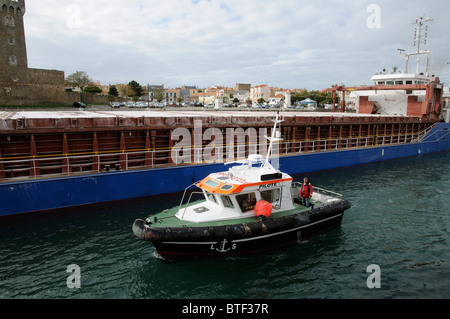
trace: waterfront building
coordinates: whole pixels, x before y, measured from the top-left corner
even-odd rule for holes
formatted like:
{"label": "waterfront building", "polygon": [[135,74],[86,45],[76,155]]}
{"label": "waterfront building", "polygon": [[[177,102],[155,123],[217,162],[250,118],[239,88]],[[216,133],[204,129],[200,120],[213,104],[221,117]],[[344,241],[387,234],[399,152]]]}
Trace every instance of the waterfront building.
{"label": "waterfront building", "polygon": [[238,90],[233,92],[233,99],[231,99],[231,101],[232,103],[234,99],[238,99],[239,100],[239,104],[243,104],[247,102],[250,98],[250,92],[245,90]]}
{"label": "waterfront building", "polygon": [[245,91],[250,92],[251,88],[251,84],[237,83],[234,89],[234,91]]}
{"label": "waterfront building", "polygon": [[265,85],[259,85],[251,88],[250,91],[250,100],[251,98],[252,102],[256,102],[260,99],[262,98],[263,99],[266,101],[270,98],[271,94],[271,90],[269,86],[264,84]]}
{"label": "waterfront building", "polygon": [[147,85],[147,89],[149,97],[149,101],[151,102],[155,101],[155,99],[154,94],[155,90],[159,89],[163,91],[164,91],[164,84],[162,85]]}
{"label": "waterfront building", "polygon": [[166,89],[164,90],[165,96],[165,102],[168,104],[178,104],[177,99],[180,95],[180,90],[178,89]]}

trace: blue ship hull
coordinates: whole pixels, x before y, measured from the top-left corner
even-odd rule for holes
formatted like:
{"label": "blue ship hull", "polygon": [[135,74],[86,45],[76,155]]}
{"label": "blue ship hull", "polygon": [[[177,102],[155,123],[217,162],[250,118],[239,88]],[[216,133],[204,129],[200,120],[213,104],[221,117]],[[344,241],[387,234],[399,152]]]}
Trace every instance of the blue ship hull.
{"label": "blue ship hull", "polygon": [[[222,163],[214,163],[176,167],[120,172],[114,172],[73,177],[4,183],[0,184],[0,216],[42,211],[106,202],[137,198],[168,193],[180,192],[190,185],[211,173],[229,169]],[[293,155],[280,157],[280,164],[283,171],[289,174],[299,174],[376,162],[420,155],[450,150],[450,123],[438,123],[420,143],[406,144],[374,147]]]}

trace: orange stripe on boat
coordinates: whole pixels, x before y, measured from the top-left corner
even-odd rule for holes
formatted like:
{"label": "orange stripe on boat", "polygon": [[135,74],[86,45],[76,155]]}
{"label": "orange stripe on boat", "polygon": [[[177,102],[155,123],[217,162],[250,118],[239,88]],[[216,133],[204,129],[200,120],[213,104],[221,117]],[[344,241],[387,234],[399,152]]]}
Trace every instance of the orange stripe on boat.
{"label": "orange stripe on boat", "polygon": [[198,187],[210,193],[221,194],[227,195],[234,194],[242,192],[246,188],[256,186],[272,184],[281,183],[294,180],[292,178],[284,179],[280,179],[261,182],[253,183],[246,183],[240,184],[226,183],[222,182],[210,177],[207,177],[196,185]]}

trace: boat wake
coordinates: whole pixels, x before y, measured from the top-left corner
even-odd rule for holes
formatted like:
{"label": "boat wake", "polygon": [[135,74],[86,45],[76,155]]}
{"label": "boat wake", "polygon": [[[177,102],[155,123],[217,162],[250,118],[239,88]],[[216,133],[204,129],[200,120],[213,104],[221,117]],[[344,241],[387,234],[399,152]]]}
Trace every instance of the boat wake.
{"label": "boat wake", "polygon": [[174,261],[170,259],[166,258],[165,257],[160,255],[157,251],[155,251],[152,253],[152,257],[155,257],[153,258],[158,259],[162,261],[163,263],[168,264],[173,263]]}

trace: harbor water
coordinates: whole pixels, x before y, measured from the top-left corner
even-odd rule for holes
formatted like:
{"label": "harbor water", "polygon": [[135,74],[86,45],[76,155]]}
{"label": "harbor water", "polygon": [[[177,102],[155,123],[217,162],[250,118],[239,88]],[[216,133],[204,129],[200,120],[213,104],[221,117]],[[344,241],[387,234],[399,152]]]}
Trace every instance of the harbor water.
{"label": "harbor water", "polygon": [[[147,216],[179,204],[180,194],[174,194],[42,213],[0,218],[0,298],[5,299],[66,299],[302,299],[306,298],[345,299],[450,298],[450,151],[435,154],[307,174],[314,185],[341,193],[351,202],[352,208],[346,212],[340,227],[301,244],[253,256],[212,259],[197,259],[169,264],[158,258],[152,245],[133,236],[131,227],[135,219]],[[293,176],[298,182],[304,176]]]}

